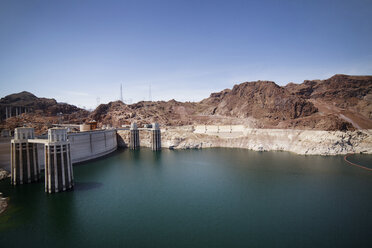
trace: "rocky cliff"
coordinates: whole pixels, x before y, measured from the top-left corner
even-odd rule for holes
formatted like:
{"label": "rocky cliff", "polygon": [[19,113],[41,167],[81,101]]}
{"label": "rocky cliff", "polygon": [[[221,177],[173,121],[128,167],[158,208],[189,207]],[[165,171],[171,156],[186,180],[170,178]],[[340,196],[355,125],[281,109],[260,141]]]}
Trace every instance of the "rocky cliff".
{"label": "rocky cliff", "polygon": [[217,115],[230,116],[242,118],[252,117],[258,119],[265,119],[274,123],[277,123],[282,120],[295,119],[301,117],[310,116],[318,111],[314,105],[301,97],[294,95],[289,92],[284,88],[277,85],[273,82],[267,81],[259,81],[255,82],[248,82],[240,84],[234,86],[232,90],[225,90],[218,93],[214,93],[208,98],[200,102],[201,105],[206,105],[206,109],[204,113],[212,115]]}
{"label": "rocky cliff", "polygon": [[323,114],[330,114],[348,122],[358,129],[368,129],[372,128],[372,76],[352,76],[338,74],[326,80],[307,80],[300,84],[294,84],[292,83],[285,86],[288,91],[295,95],[306,99],[313,103]]}

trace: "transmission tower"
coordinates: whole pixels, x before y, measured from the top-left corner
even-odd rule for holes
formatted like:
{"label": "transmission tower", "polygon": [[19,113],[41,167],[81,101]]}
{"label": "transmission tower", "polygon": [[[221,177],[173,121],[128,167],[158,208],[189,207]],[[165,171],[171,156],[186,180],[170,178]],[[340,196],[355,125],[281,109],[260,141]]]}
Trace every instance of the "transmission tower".
{"label": "transmission tower", "polygon": [[123,99],[122,88],[122,83],[120,86],[120,99],[123,103]]}

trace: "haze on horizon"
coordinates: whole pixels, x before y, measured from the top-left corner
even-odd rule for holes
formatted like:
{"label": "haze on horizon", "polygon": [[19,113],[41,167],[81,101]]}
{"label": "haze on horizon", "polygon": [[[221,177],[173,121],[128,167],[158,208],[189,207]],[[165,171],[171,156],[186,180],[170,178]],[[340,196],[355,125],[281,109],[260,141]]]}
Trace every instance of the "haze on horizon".
{"label": "haze on horizon", "polygon": [[245,81],[270,80],[282,85],[292,82],[300,83],[307,79],[324,79],[338,73],[357,75],[372,75],[372,1],[349,1],[176,1],[25,1],[2,0],[0,4],[0,97],[25,90],[37,95],[88,108],[96,107],[98,96],[103,104],[120,98],[120,84],[123,84],[123,98],[132,102],[149,99],[149,84],[152,90],[152,100],[164,100],[197,101],[207,97],[212,92],[219,91]]}

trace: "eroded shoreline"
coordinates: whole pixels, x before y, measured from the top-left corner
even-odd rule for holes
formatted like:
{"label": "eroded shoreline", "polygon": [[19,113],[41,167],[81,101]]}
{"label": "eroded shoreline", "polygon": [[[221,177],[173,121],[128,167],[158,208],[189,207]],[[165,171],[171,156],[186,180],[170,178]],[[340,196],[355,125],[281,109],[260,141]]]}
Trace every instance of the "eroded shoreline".
{"label": "eroded shoreline", "polygon": [[[9,199],[5,197],[4,198],[1,191],[0,193],[0,214],[2,214],[6,209],[8,205],[8,201]],[[1,168],[0,169],[0,181],[5,179],[6,178],[10,176],[9,172]]]}
{"label": "eroded shoreline", "polygon": [[[226,148],[241,148],[256,151],[287,151],[302,155],[344,155],[350,153],[355,153],[372,154],[372,130],[346,131],[348,132],[336,131],[305,130],[291,129],[255,129],[242,126],[184,126],[180,127],[169,127],[162,129],[162,148],[179,149],[196,149],[217,147]],[[129,143],[129,131],[122,130],[118,130],[119,139],[118,146],[124,146]],[[146,147],[151,147],[149,132],[140,132],[140,145]]]}

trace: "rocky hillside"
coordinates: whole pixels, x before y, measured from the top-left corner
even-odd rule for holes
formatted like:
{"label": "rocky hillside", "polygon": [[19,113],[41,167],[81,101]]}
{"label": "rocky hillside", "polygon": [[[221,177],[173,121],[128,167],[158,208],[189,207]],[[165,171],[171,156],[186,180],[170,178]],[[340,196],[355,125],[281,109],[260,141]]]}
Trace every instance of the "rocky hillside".
{"label": "rocky hillside", "polygon": [[311,102],[322,112],[326,114],[332,114],[352,124],[356,128],[372,129],[372,76],[351,76],[338,74],[326,80],[307,80],[300,84],[295,84],[291,83],[284,87],[294,95],[304,98]]}
{"label": "rocky hillside", "polygon": [[[340,75],[336,75],[326,80],[306,81],[302,84],[289,84],[284,87],[278,86],[273,82],[267,81],[247,82],[236,85],[231,89],[226,89],[217,93],[212,93],[210,97],[196,103],[184,103],[173,100],[166,102],[162,101],[156,102],[141,102],[130,105],[126,105],[119,101],[100,105],[89,117],[105,124],[118,126],[135,121],[140,124],[148,123],[156,121],[167,126],[198,124],[242,124],[257,128],[285,128],[331,130],[351,130],[363,128],[370,128],[371,114],[369,109],[371,104],[370,90],[372,86],[370,77],[360,77]],[[360,125],[361,114],[364,122]],[[351,115],[350,109],[354,110]]]}
{"label": "rocky hillside", "polygon": [[197,104],[188,102],[184,103],[173,100],[167,102],[163,101],[154,102],[142,101],[135,104],[127,105],[120,101],[111,102],[107,104],[100,104],[90,115],[90,119],[96,120],[103,125],[107,125],[107,124],[115,126],[127,125],[134,121],[141,125],[148,123],[157,122],[167,126],[189,125],[193,123],[192,116],[193,118]]}
{"label": "rocky hillside", "polygon": [[257,128],[287,128],[306,129],[329,130],[353,130],[356,128],[351,123],[330,112],[319,111],[318,107],[306,97],[300,94],[296,94],[285,87],[278,86],[274,82],[266,81],[258,81],[256,82],[247,82],[240,84],[234,86],[232,90],[226,89],[218,93],[214,93],[208,98],[200,102],[201,108],[205,109],[204,114],[211,116],[222,116],[233,117],[251,121],[248,123],[242,123]]}
{"label": "rocky hillside", "polygon": [[305,81],[301,84],[295,84],[291,83],[283,87],[279,86],[273,82],[267,81],[246,82],[236,85],[231,89],[226,89],[220,92],[213,93],[207,98],[199,102],[179,102],[174,100],[153,102],[143,101],[133,104],[127,105],[119,101],[99,105],[91,114],[75,106],[57,102],[53,99],[39,98],[28,92],[23,92],[5,97],[0,100],[0,104],[17,104],[35,108],[33,113],[10,118],[3,126],[11,128],[27,123],[37,123],[38,129],[45,129],[51,123],[65,122],[76,123],[81,123],[87,120],[98,120],[98,126],[109,125],[116,127],[129,124],[134,121],[141,125],[146,123],[157,122],[164,126],[175,126],[199,124],[241,124],[253,128],[310,129],[321,130],[351,130],[372,128],[372,76],[358,76],[336,75],[328,79]]}
{"label": "rocky hillside", "polygon": [[255,82],[247,82],[240,84],[234,86],[232,90],[227,89],[218,93],[214,93],[208,98],[200,102],[201,106],[205,106],[204,114],[210,115],[233,116],[231,117],[245,118],[252,117],[263,121],[272,125],[277,125],[282,121],[309,116],[317,112],[318,110],[312,103],[298,96],[292,94],[282,87],[278,86],[274,82],[266,81],[259,81]]}
{"label": "rocky hillside", "polygon": [[[89,113],[88,111],[66,103],[59,103],[54,99],[40,98],[28,92],[24,91],[23,92],[12,94],[0,99],[0,110],[1,120],[0,128],[14,129],[16,127],[26,125],[35,127],[37,133],[45,132],[51,124],[62,123],[80,123],[88,117]],[[18,106],[29,107],[31,111],[14,117],[14,112],[12,117],[5,120],[5,107],[10,105],[14,107]]]}

